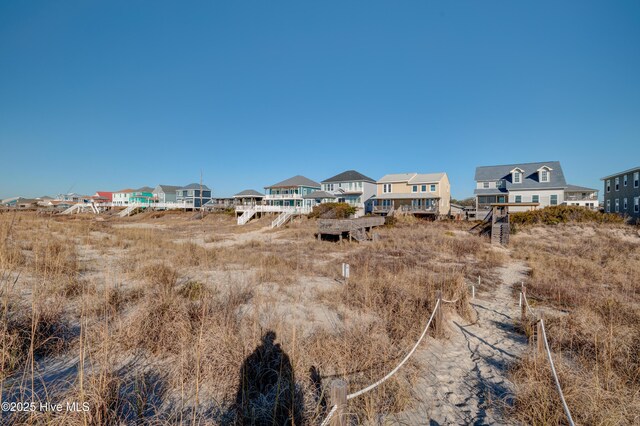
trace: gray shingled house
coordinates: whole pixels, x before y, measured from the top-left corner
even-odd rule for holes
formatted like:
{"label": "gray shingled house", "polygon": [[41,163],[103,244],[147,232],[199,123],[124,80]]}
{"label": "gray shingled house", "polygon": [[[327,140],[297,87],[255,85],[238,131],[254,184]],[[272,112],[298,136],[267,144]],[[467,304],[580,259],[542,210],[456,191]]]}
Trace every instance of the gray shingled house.
{"label": "gray shingled house", "polygon": [[621,215],[630,217],[637,220],[640,219],[640,166],[600,178],[604,181],[604,206],[605,212],[617,213]]}
{"label": "gray shingled house", "polygon": [[175,203],[177,198],[177,192],[182,186],[158,184],[153,191],[155,197],[159,203]]}
{"label": "gray shingled house", "polygon": [[[565,204],[567,189],[575,200],[582,191],[577,187],[567,184],[561,165],[559,161],[548,161],[546,162],[520,163],[492,166],[477,166],[475,176],[476,186],[474,193],[476,200],[476,207],[478,211],[488,210],[490,205],[496,203],[536,203],[541,207]],[[511,207],[510,211],[519,211],[528,210],[526,208]],[[592,190],[586,192],[585,198],[592,200]],[[572,188],[577,190],[572,192]]]}
{"label": "gray shingled house", "polygon": [[376,193],[376,181],[373,179],[354,170],[348,170],[339,174],[322,181],[322,191],[331,194],[333,201],[341,202],[349,204],[357,209],[356,216],[360,216],[372,212],[372,199]]}
{"label": "gray shingled house", "polygon": [[300,175],[295,176],[270,186],[265,187],[266,192],[264,200],[267,205],[278,206],[294,206],[298,207],[314,205],[314,201],[309,199],[305,200],[304,196],[321,189],[321,184],[310,179]]}

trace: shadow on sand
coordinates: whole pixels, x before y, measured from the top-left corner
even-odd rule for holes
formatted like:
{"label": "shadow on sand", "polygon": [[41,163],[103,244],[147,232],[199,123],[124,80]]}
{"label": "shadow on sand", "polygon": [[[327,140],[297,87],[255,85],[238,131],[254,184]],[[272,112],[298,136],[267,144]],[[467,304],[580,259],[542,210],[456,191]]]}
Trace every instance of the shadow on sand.
{"label": "shadow on sand", "polygon": [[301,388],[296,384],[293,370],[289,356],[284,352],[279,344],[275,343],[276,333],[269,330],[262,338],[261,344],[245,359],[241,367],[239,387],[236,396],[236,408],[235,425],[301,425],[303,421],[304,402]]}

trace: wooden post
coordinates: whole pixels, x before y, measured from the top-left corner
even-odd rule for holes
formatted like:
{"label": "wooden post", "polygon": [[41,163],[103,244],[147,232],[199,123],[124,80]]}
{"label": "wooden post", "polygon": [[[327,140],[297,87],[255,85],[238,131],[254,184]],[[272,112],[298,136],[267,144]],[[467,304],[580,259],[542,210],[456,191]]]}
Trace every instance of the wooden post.
{"label": "wooden post", "polygon": [[543,340],[542,323],[541,318],[542,320],[542,315],[540,319],[537,323],[537,328],[536,332],[537,338],[536,337],[537,343],[537,355],[541,357],[544,353],[544,344]]}
{"label": "wooden post", "polygon": [[347,418],[347,383],[341,380],[333,380],[331,387],[331,394],[330,396],[331,406],[337,405],[337,409],[330,422],[330,426],[347,426],[348,423]]}
{"label": "wooden post", "polygon": [[435,315],[435,325],[436,335],[441,336],[444,334],[444,317],[442,307],[442,293],[440,290],[436,290],[436,296],[437,300],[441,300]]}
{"label": "wooden post", "polygon": [[527,309],[526,304],[527,306],[526,297],[526,287],[523,283],[521,289],[521,290],[523,301],[522,299],[521,312],[521,320],[524,324],[526,321],[526,311]]}

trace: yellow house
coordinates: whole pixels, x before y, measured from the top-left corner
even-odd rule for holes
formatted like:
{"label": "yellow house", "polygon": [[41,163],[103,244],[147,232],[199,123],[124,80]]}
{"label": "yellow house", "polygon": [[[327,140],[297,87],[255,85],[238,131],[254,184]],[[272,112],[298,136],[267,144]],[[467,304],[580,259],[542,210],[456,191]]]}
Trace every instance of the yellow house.
{"label": "yellow house", "polygon": [[392,211],[397,211],[420,215],[445,216],[450,214],[450,183],[446,173],[431,173],[427,174],[411,173],[387,174],[376,182],[377,188],[373,210],[375,214],[388,214]]}

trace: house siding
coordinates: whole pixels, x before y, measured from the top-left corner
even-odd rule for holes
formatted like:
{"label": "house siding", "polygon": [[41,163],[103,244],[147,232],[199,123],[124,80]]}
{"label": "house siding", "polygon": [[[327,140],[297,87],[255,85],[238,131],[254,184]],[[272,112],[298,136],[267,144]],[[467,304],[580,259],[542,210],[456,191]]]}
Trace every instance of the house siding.
{"label": "house siding", "polygon": [[[626,172],[617,174],[603,179],[604,197],[604,203],[605,213],[607,210],[607,204],[610,203],[610,212],[615,214],[615,200],[618,199],[619,205],[619,209],[618,214],[636,219],[640,219],[640,212],[635,212],[635,201],[636,197],[640,198],[640,181],[637,189],[635,186],[634,177],[634,173],[638,173],[640,178],[640,167]],[[615,187],[615,177],[619,178],[619,186],[617,191]],[[607,193],[607,180],[611,181],[610,191]],[[624,176],[627,175],[627,187],[624,186]],[[627,198],[627,209],[624,209],[624,199]]]}

